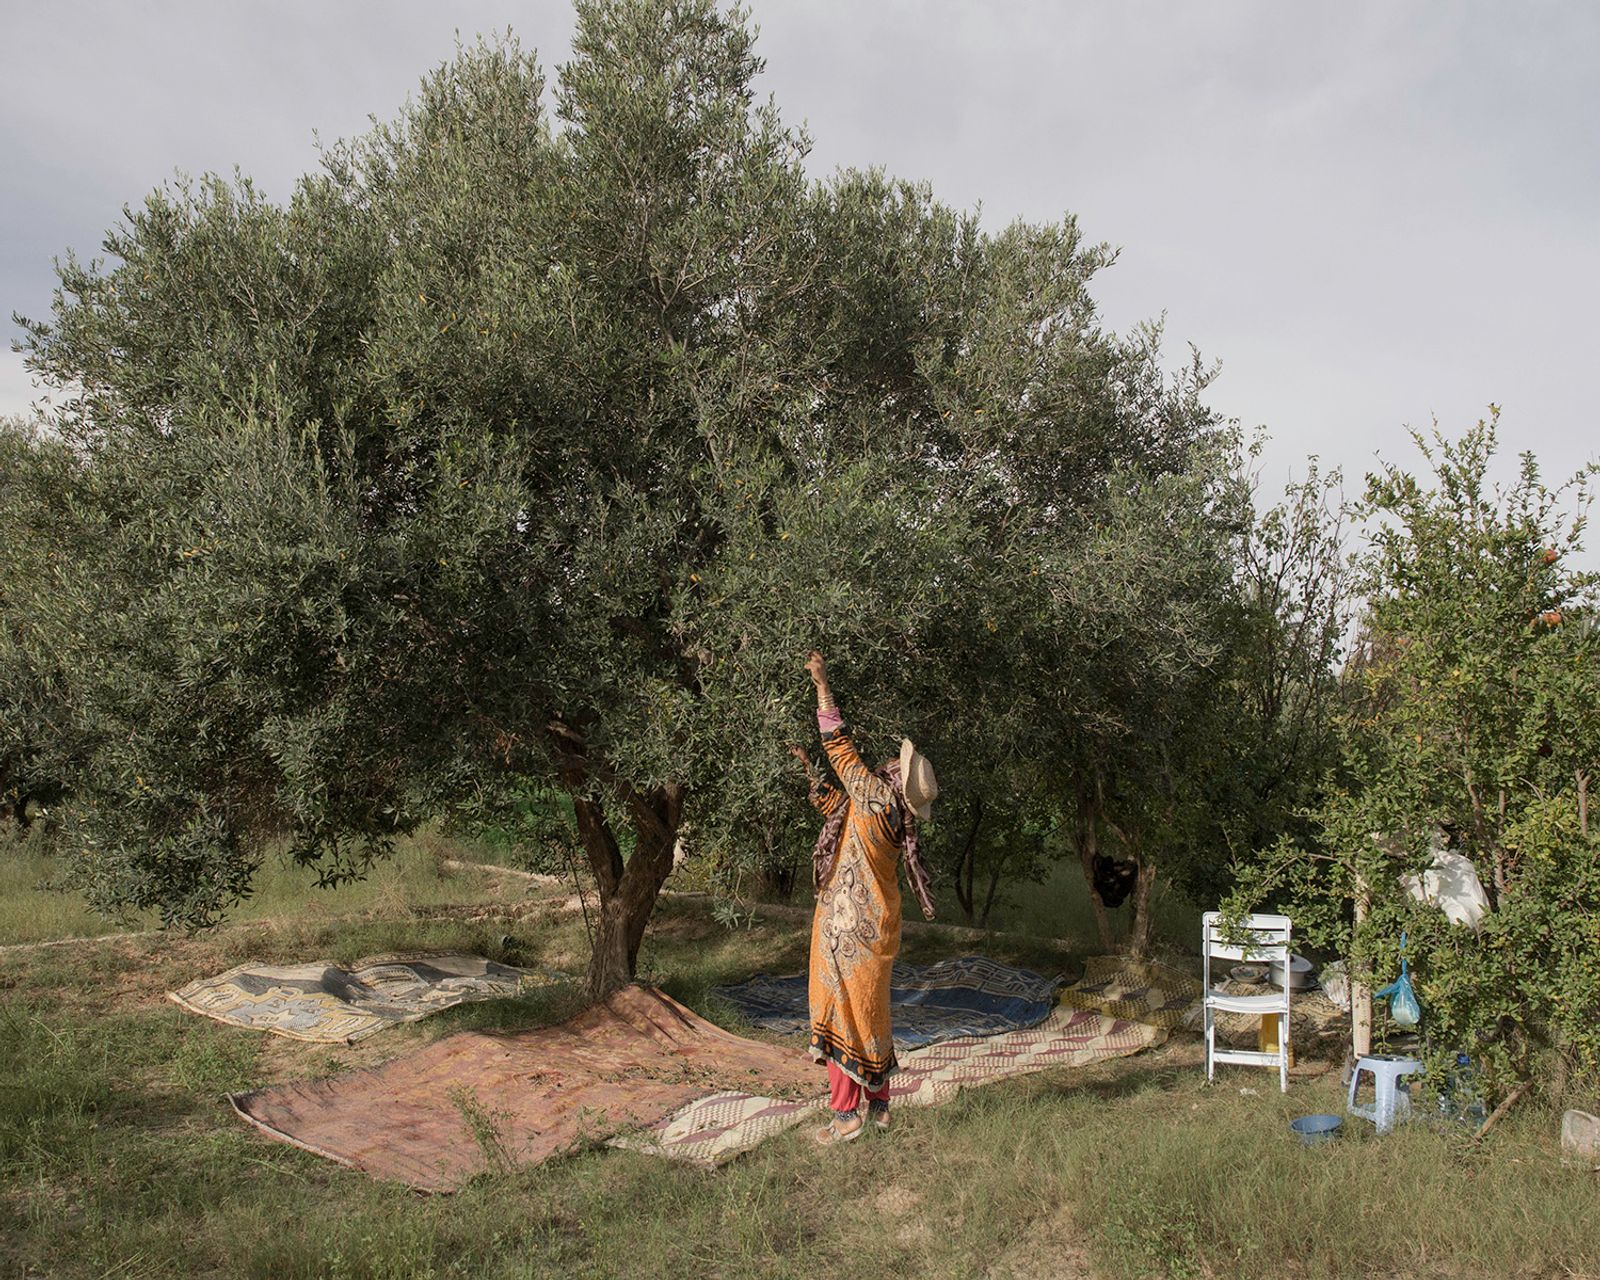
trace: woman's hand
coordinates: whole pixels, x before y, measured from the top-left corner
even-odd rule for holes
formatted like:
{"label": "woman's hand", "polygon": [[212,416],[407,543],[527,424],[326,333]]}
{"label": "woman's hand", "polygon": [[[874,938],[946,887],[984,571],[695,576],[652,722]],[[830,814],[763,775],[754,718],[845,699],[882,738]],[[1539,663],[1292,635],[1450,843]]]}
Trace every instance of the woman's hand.
{"label": "woman's hand", "polygon": [[805,666],[813,681],[819,688],[824,687],[829,683],[824,659],[821,652],[813,649],[808,653]]}
{"label": "woman's hand", "polygon": [[814,767],[808,753],[804,747],[798,744],[790,744],[787,751],[800,762],[809,783],[814,785],[817,779]]}
{"label": "woman's hand", "polygon": [[808,652],[805,666],[813,681],[818,703],[819,711],[834,709],[836,705],[833,698],[825,662],[820,652],[814,649]]}

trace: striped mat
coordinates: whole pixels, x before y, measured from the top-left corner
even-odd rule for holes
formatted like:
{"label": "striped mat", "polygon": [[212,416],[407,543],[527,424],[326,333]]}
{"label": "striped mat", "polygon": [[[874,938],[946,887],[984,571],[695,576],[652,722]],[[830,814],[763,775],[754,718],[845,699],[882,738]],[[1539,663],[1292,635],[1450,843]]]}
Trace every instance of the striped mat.
{"label": "striped mat", "polygon": [[[1048,1069],[1083,1067],[1099,1061],[1135,1054],[1164,1042],[1168,1031],[1152,1024],[1115,1018],[1093,1011],[1059,1007],[1037,1026],[992,1036],[953,1039],[903,1054],[899,1072],[891,1079],[891,1097],[897,1105],[939,1105],[952,1099],[963,1089]],[[821,1122],[826,1116],[826,1100],[790,1101],[738,1092],[724,1092],[691,1102],[642,1132],[615,1138],[609,1144],[707,1166],[719,1165],[811,1117]]]}
{"label": "striped mat", "polygon": [[1199,978],[1154,961],[1139,961],[1117,956],[1100,956],[1087,959],[1084,973],[1078,982],[1062,989],[1060,997],[1062,1005],[1104,1013],[1113,1017],[1143,1022],[1169,1030],[1177,1028],[1200,999],[1202,984]]}

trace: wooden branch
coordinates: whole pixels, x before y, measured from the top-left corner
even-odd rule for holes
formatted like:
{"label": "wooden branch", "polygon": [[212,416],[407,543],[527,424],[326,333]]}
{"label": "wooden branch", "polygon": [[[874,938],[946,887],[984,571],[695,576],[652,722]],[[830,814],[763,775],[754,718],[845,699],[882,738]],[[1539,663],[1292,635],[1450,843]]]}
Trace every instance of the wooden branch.
{"label": "wooden branch", "polygon": [[1499,1104],[1473,1136],[1473,1142],[1480,1142],[1494,1125],[1518,1102],[1531,1086],[1532,1081],[1525,1081],[1519,1085]]}
{"label": "wooden branch", "polygon": [[[1371,987],[1368,983],[1358,981],[1353,962],[1347,957],[1350,983],[1352,1032],[1352,1051],[1356,1060],[1371,1053],[1372,1019]],[[1354,904],[1355,930],[1359,931],[1369,912],[1371,903],[1370,891],[1358,874]]]}
{"label": "wooden branch", "polygon": [[[655,795],[645,796],[624,780],[618,779],[619,784],[623,789],[634,819],[636,832],[641,835],[648,833],[662,843],[669,844],[676,826],[676,819],[672,815],[673,798],[664,791]],[[669,810],[665,815],[660,809]]]}
{"label": "wooden branch", "polygon": [[547,727],[551,733],[559,735],[580,746],[585,745],[585,739],[581,733],[562,722],[552,720]]}
{"label": "wooden branch", "polygon": [[1579,768],[1576,772],[1578,810],[1581,835],[1586,839],[1589,833],[1588,814],[1588,791],[1589,771],[1585,768]]}

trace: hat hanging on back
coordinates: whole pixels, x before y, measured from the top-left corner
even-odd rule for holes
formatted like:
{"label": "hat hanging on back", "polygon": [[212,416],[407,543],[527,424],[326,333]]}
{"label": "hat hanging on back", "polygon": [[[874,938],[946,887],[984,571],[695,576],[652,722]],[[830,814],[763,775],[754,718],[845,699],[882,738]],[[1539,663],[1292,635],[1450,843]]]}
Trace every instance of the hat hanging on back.
{"label": "hat hanging on back", "polygon": [[933,766],[915,747],[910,738],[902,739],[899,758],[902,787],[907,802],[920,820],[927,821],[931,814],[931,804],[938,794],[938,785]]}

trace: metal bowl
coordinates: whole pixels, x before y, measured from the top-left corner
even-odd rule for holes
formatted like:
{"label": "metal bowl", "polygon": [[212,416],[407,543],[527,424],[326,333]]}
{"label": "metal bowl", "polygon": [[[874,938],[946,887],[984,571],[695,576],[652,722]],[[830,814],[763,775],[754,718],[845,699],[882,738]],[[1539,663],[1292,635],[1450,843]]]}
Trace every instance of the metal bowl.
{"label": "metal bowl", "polygon": [[1291,1121],[1289,1127],[1304,1146],[1315,1146],[1330,1142],[1338,1137],[1342,1129],[1342,1118],[1336,1115],[1323,1113],[1299,1117]]}

